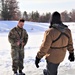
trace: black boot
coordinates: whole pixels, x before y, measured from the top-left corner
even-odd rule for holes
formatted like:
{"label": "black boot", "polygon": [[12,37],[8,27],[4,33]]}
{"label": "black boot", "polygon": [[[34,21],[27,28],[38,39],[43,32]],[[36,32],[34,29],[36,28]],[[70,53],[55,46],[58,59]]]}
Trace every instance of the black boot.
{"label": "black boot", "polygon": [[19,70],[19,75],[24,75],[26,74],[21,71],[23,70]]}
{"label": "black boot", "polygon": [[13,75],[20,75],[16,72],[15,71]]}

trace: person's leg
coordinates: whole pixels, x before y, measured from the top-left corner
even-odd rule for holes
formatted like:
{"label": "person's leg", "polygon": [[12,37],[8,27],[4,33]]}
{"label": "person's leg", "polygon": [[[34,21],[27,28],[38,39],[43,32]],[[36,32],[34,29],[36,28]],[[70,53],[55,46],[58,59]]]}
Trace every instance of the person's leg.
{"label": "person's leg", "polygon": [[45,69],[44,68],[43,73],[45,75],[47,75],[47,70]]}
{"label": "person's leg", "polygon": [[57,75],[57,72],[59,64],[55,64],[47,61],[47,75]]}
{"label": "person's leg", "polygon": [[47,71],[45,68],[43,71],[44,75],[57,75],[57,72],[59,64],[55,64],[50,62],[47,62]]}
{"label": "person's leg", "polygon": [[24,50],[20,50],[19,53],[19,73],[23,73],[22,70],[24,68],[23,64],[24,54]]}
{"label": "person's leg", "polygon": [[17,74],[18,65],[18,61],[19,55],[16,49],[12,49],[11,55],[12,57],[12,68],[15,74],[16,72]]}

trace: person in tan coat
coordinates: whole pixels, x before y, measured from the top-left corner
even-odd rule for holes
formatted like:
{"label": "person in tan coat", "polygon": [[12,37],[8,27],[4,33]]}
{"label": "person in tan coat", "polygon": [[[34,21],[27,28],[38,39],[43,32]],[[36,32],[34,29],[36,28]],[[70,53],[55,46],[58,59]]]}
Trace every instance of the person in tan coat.
{"label": "person in tan coat", "polygon": [[46,30],[44,35],[44,39],[39,51],[38,52],[36,56],[35,63],[35,64],[38,69],[39,65],[38,65],[40,61],[43,56],[46,56],[47,66],[47,70],[45,69],[43,70],[44,74],[45,75],[57,75],[57,70],[60,63],[64,60],[66,53],[67,49],[69,51],[69,55],[68,59],[71,61],[74,61],[74,51],[72,39],[71,30],[67,27],[69,26],[67,26],[62,23],[60,14],[56,11],[56,13],[55,11],[52,15],[51,23],[49,24],[51,24],[48,30]]}

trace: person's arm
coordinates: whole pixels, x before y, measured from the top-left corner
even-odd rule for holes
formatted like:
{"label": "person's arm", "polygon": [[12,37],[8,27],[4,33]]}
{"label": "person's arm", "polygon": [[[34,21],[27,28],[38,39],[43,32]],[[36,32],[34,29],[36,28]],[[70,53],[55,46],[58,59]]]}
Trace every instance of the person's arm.
{"label": "person's arm", "polygon": [[68,43],[68,47],[67,48],[69,52],[69,53],[73,53],[74,52],[73,43],[71,31],[70,30],[70,35]]}
{"label": "person's arm", "polygon": [[42,57],[46,55],[50,47],[52,42],[52,38],[50,32],[48,31],[46,31],[44,35],[44,39],[39,51],[37,54],[36,58],[35,59],[35,64],[37,68],[40,66],[38,65]]}
{"label": "person's arm", "polygon": [[25,36],[24,34],[24,40],[23,41],[25,46],[27,43],[28,39],[28,35],[26,31],[24,32]]}
{"label": "person's arm", "polygon": [[46,31],[44,35],[44,39],[39,51],[37,54],[37,57],[40,58],[41,58],[46,55],[50,47],[52,42],[52,38],[50,32],[48,31]]}
{"label": "person's arm", "polygon": [[16,38],[14,34],[14,32],[15,31],[11,30],[8,35],[8,39],[12,46],[17,46]]}
{"label": "person's arm", "polygon": [[69,52],[69,57],[67,58],[71,61],[74,61],[74,51],[72,38],[71,32],[70,30],[70,35],[68,43],[68,47],[67,48]]}

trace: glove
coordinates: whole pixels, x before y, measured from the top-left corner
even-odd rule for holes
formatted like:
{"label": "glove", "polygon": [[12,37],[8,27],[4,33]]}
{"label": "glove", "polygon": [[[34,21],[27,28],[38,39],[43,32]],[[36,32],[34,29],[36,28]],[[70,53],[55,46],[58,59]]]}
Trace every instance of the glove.
{"label": "glove", "polygon": [[74,61],[74,53],[70,53],[68,58],[71,62]]}
{"label": "glove", "polygon": [[36,67],[39,68],[39,65],[38,65],[41,59],[37,57],[36,56],[35,63]]}

